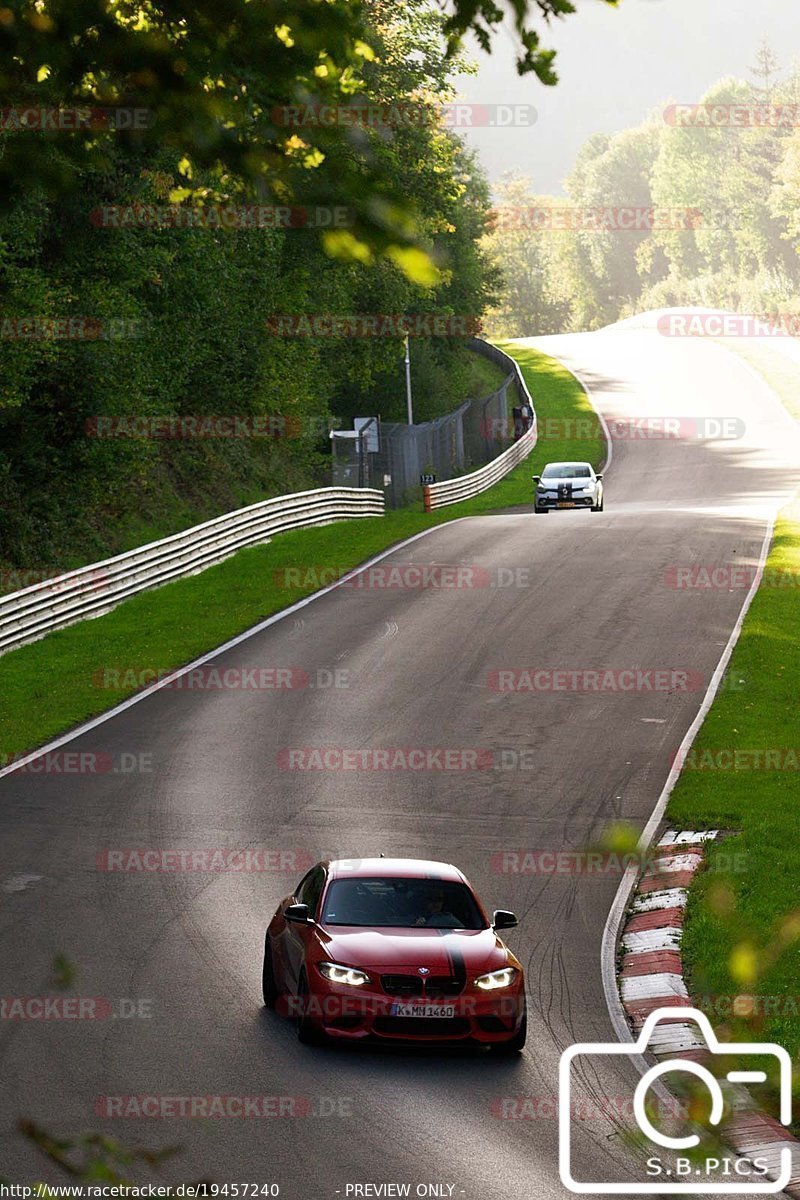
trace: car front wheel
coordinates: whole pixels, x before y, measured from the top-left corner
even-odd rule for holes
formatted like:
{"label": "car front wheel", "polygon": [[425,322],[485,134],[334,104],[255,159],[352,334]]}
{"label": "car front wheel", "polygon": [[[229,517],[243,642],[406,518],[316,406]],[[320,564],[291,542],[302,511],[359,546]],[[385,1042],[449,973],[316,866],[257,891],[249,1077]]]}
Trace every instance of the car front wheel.
{"label": "car front wheel", "polygon": [[269,1008],[274,1008],[278,998],[278,988],[275,980],[271,941],[268,935],[265,939],[264,960],[262,974],[262,990],[264,1005]]}
{"label": "car front wheel", "polygon": [[527,1030],[527,1010],[524,1010],[522,1018],[519,1027],[515,1034],[509,1040],[499,1043],[494,1044],[493,1049],[496,1054],[505,1055],[513,1055],[521,1052],[524,1048],[526,1042]]}
{"label": "car front wheel", "polygon": [[308,1012],[309,991],[306,977],[304,973],[300,978],[298,989],[299,1013],[297,1024],[297,1033],[298,1041],[305,1045],[320,1045],[325,1041],[325,1037],[311,1018]]}

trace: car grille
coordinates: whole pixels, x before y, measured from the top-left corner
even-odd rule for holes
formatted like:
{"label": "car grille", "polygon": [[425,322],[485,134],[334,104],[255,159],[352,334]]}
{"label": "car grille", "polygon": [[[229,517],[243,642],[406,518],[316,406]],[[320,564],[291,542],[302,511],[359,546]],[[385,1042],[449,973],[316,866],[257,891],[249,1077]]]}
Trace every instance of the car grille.
{"label": "car grille", "polygon": [[373,1024],[373,1031],[378,1034],[414,1037],[437,1037],[441,1038],[465,1036],[471,1031],[469,1021],[464,1017],[444,1018],[384,1017],[378,1017]]}
{"label": "car grille", "polygon": [[415,996],[438,997],[458,995],[464,989],[465,979],[454,976],[427,976],[390,974],[381,976],[381,985],[386,993],[393,996]]}

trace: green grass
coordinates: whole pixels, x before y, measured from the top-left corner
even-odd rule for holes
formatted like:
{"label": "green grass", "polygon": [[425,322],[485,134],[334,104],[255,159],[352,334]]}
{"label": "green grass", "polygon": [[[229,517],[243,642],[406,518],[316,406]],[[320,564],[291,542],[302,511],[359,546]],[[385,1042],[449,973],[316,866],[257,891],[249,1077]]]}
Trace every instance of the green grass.
{"label": "green grass", "polygon": [[482,355],[465,349],[464,354],[466,370],[462,390],[465,398],[470,397],[476,399],[484,398],[500,388],[506,377],[506,372],[496,363]]}
{"label": "green grass", "polygon": [[800,393],[798,387],[800,368],[780,352],[765,346],[747,346],[737,345],[735,352],[764,376],[770,385],[780,397],[785,407],[796,420],[800,420]]}
{"label": "green grass", "polygon": [[283,570],[303,564],[342,573],[414,533],[457,518],[532,503],[531,477],[550,459],[581,458],[599,464],[606,450],[601,430],[583,390],[571,374],[556,361],[531,349],[508,344],[506,349],[518,359],[535,398],[539,416],[591,423],[590,436],[557,442],[550,439],[504,479],[482,495],[431,514],[422,513],[420,505],[373,518],[282,534],[266,545],[249,548],[200,574],[133,597],[102,617],[61,630],[0,657],[0,755],[5,762],[110,707],[138,689],[130,682],[116,689],[97,687],[96,674],[109,668],[170,670],[192,660],[316,589],[312,578],[306,587],[286,589]]}
{"label": "green grass", "polygon": [[[688,829],[715,827],[736,833],[710,848],[707,868],[691,889],[682,949],[692,997],[748,995],[761,997],[760,1011],[753,1019],[732,1021],[733,1035],[781,1043],[796,1061],[800,1052],[800,844],[798,814],[800,775],[797,769],[769,769],[684,769],[666,812],[671,826]],[[800,755],[797,719],[797,681],[800,676],[800,500],[780,512],[763,584],[754,598],[730,664],[729,678],[747,681],[742,691],[725,689],[715,700],[695,743],[694,758],[698,765],[714,761],[707,756],[726,747],[744,752],[794,749]],[[745,355],[795,414],[798,377],[774,351],[750,351]]]}

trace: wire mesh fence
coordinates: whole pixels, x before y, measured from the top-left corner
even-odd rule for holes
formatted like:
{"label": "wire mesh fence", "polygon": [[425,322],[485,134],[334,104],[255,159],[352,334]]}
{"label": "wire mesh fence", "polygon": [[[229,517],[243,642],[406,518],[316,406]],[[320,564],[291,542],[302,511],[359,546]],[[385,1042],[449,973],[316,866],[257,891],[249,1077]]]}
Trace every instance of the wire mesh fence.
{"label": "wire mesh fence", "polygon": [[[499,455],[528,428],[528,418],[518,412],[526,402],[513,371],[509,371],[500,388],[484,398],[466,400],[457,410],[431,421],[415,425],[392,422],[381,422],[378,451],[368,449],[367,438],[348,435],[333,441],[333,482],[335,486],[355,486],[383,488],[387,505],[396,509],[422,497],[423,482],[449,480],[484,465]],[[472,338],[468,343],[471,349],[507,369],[508,357],[491,344]]]}

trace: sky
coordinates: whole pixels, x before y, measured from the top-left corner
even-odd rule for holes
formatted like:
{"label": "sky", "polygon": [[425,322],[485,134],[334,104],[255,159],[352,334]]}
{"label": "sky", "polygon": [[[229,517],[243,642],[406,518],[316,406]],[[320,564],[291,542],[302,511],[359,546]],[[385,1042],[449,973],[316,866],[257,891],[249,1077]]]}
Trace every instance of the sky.
{"label": "sky", "polygon": [[469,103],[529,106],[515,111],[518,124],[504,128],[488,127],[459,130],[477,151],[491,181],[511,169],[530,177],[537,192],[563,195],[563,182],[582,143],[598,131],[610,133],[639,124],[650,111],[668,101],[696,103],[709,86],[729,75],[747,79],[759,46],[765,38],[785,69],[800,62],[800,0],[622,0],[616,10],[597,0],[577,0],[577,13],[552,24],[543,44],[559,51],[556,66],[561,82],[554,88],[543,87],[532,75],[520,78],[516,72],[512,29],[497,31],[491,56],[472,46],[469,51],[480,67],[477,77],[459,76],[458,93]]}

